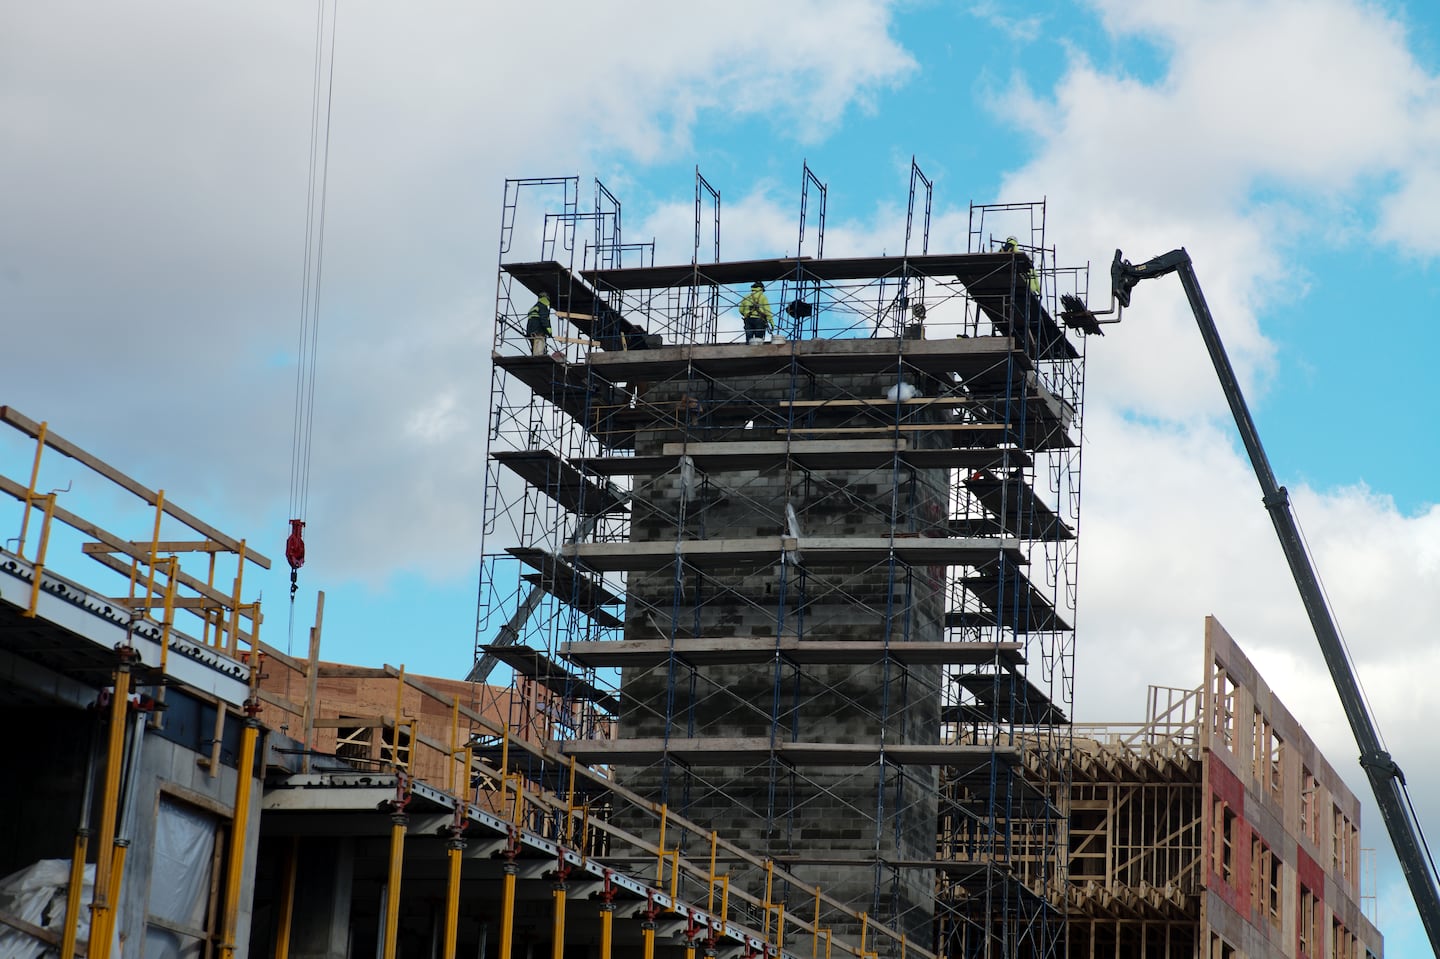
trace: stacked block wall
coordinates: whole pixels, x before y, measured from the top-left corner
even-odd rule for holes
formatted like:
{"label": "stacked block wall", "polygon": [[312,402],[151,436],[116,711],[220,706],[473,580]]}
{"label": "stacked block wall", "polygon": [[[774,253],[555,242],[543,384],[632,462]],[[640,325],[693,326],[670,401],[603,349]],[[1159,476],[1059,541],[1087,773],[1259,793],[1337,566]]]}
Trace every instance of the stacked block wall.
{"label": "stacked block wall", "polygon": [[[653,765],[616,770],[625,785],[668,805],[758,854],[797,860],[793,872],[885,922],[896,916],[912,941],[928,942],[933,912],[933,872],[914,868],[876,871],[873,861],[930,861],[935,853],[937,780],[932,768],[865,768],[791,767],[767,760],[753,767]],[[940,666],[902,668],[897,663],[796,668],[778,659],[764,664],[691,668],[683,664],[623,670],[620,738],[762,738],[793,742],[929,744],[938,736]],[[630,574],[627,605],[626,639],[681,637],[797,637],[802,641],[942,641],[945,569],[879,562],[822,568],[778,559],[758,568]],[[944,535],[948,506],[949,472],[889,466],[876,469],[805,471],[774,468],[697,473],[690,483],[674,472],[636,484],[631,537],[633,541],[770,537],[787,534],[786,504],[794,509],[804,536],[874,537]],[[647,402],[683,411],[688,422],[643,432],[637,437],[636,455],[659,454],[665,443],[775,441],[785,428],[873,424],[872,415],[844,406],[807,414],[815,419],[789,423],[783,400],[883,396],[896,380],[894,374],[796,379],[780,373],[717,384],[676,381],[651,385]],[[948,433],[934,431],[924,435],[928,445],[946,445]],[[859,938],[857,929],[835,929],[837,935]]]}

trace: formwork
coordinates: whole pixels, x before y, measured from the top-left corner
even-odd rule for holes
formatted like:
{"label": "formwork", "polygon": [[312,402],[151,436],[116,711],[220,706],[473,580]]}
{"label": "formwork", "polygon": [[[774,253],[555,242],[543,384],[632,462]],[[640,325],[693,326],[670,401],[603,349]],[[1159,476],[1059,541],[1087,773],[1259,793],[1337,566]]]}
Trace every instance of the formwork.
{"label": "formwork", "polygon": [[[598,180],[587,211],[577,177],[508,180],[501,227],[476,661],[471,679],[487,679],[501,663],[512,675],[510,727],[695,824],[661,843],[693,857],[716,830],[761,859],[713,863],[708,881],[747,891],[756,901],[743,921],[767,932],[798,912],[810,929],[798,954],[838,948],[874,956],[1043,956],[1064,954],[1065,838],[1058,798],[1068,794],[1084,347],[1057,318],[1060,295],[1087,296],[1085,269],[1059,269],[1045,238],[1045,204],[971,205],[965,252],[929,252],[931,184],[912,164],[906,228],[888,256],[825,257],[826,185],[804,167],[795,247],[779,257],[726,260],[720,256],[720,193],[697,172],[691,262],[656,266],[654,244],[624,240],[619,199]],[[768,342],[746,344],[736,306],[756,282],[763,285],[776,321]],[[527,314],[543,292],[553,309],[553,334],[538,353],[526,334]],[[541,781],[559,770],[516,769]]]}

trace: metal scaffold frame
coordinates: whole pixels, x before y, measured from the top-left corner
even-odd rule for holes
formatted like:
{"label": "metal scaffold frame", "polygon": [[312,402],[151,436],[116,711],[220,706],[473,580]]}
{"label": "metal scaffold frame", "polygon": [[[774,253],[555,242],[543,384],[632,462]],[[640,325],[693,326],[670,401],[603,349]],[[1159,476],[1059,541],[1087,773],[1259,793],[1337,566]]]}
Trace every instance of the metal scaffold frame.
{"label": "metal scaffold frame", "polygon": [[[577,209],[578,177],[507,181],[498,280],[475,680],[503,661],[512,671],[510,736],[544,744],[801,878],[826,885],[859,916],[834,927],[866,956],[1063,956],[1067,855],[1061,800],[1069,794],[1085,340],[1068,336],[1056,307],[1062,295],[1087,296],[1087,269],[1055,269],[1042,203],[972,205],[966,253],[929,253],[932,184],[912,161],[903,257],[823,258],[826,185],[803,168],[799,242],[813,242],[814,256],[720,262],[720,194],[696,169],[694,255],[684,266],[620,265],[620,202],[597,182],[595,214]],[[800,908],[792,882],[737,863],[728,882],[761,900],[754,920],[768,932],[780,912]],[[744,346],[736,308],[756,280],[774,303],[775,342]],[[562,205],[541,215],[540,260],[530,260],[512,243],[521,193]],[[544,291],[557,319],[545,352],[535,356],[524,330],[527,310]],[[594,250],[575,250],[573,223],[595,220]],[[552,788],[562,771],[541,762],[519,772]],[[848,824],[840,840],[815,838],[828,820]],[[696,855],[693,835],[677,841],[680,855]]]}

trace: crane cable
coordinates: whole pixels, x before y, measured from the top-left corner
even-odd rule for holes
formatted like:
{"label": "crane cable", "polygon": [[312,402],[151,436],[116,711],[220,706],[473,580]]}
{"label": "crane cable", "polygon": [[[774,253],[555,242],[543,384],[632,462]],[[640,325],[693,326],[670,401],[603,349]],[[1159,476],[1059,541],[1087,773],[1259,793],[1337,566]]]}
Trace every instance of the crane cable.
{"label": "crane cable", "polygon": [[[293,640],[295,599],[298,588],[297,574],[305,559],[304,529],[308,503],[313,425],[328,171],[334,74],[335,28],[338,0],[332,0],[329,14],[328,75],[326,79],[326,0],[317,0],[314,66],[312,81],[311,121],[299,336],[297,354],[290,480],[290,530],[284,551],[291,568],[288,653]],[[322,78],[325,82],[322,117]]]}

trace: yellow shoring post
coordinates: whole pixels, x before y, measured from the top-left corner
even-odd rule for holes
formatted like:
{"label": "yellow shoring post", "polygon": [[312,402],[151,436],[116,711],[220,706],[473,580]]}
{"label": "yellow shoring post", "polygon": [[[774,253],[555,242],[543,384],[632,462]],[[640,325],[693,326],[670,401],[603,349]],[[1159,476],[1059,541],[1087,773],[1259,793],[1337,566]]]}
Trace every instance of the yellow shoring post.
{"label": "yellow shoring post", "polygon": [[721,905],[720,916],[722,923],[728,922],[729,873],[721,877],[722,887]]}
{"label": "yellow shoring post", "polygon": [[409,816],[402,812],[394,812],[391,817],[392,822],[389,867],[387,882],[387,904],[385,920],[385,936],[383,948],[383,959],[395,959],[397,952],[397,940],[404,845]]}
{"label": "yellow shoring post", "polygon": [[[111,899],[118,905],[122,894],[123,880],[128,848],[130,843],[128,839],[116,839],[112,856]],[[111,909],[105,920],[105,928],[100,931],[106,941],[113,941],[113,933],[117,909]],[[97,857],[103,853],[97,850]]]}
{"label": "yellow shoring post", "polygon": [[815,888],[815,914],[813,926],[812,945],[812,959],[818,959],[818,953],[820,930],[821,908],[821,888],[818,884]]}
{"label": "yellow shoring post", "polygon": [[566,884],[562,878],[553,884],[552,959],[564,959],[564,941],[566,897]]}
{"label": "yellow shoring post", "polygon": [[581,806],[581,833],[578,851],[582,859],[582,861],[589,858],[588,855],[589,844],[588,840],[589,832],[589,814],[590,808],[588,803]]}
{"label": "yellow shoring post", "polygon": [[652,918],[647,914],[641,925],[642,932],[643,954],[643,959],[654,959],[655,945],[655,924]]}
{"label": "yellow shoring post", "polygon": [[[85,861],[88,845],[88,829],[81,827],[76,835],[66,899],[65,922],[61,947],[61,959],[74,959],[76,952],[76,943],[78,928],[78,914],[83,883]],[[89,761],[93,761],[93,752]]]}
{"label": "yellow shoring post", "polygon": [[46,504],[41,531],[40,542],[36,552],[36,559],[33,565],[33,579],[30,599],[26,612],[22,615],[26,618],[35,618],[48,548],[48,541],[57,496],[54,492],[44,495]]}
{"label": "yellow shoring post", "polygon": [[775,944],[778,951],[783,951],[784,941],[784,922],[785,906],[784,901],[776,904],[777,913],[776,918],[776,927]]}
{"label": "yellow shoring post", "polygon": [[718,835],[713,829],[710,834],[710,848],[709,871],[707,886],[707,912],[714,913],[714,886],[716,879],[715,871]]}
{"label": "yellow shoring post", "polygon": [[299,856],[299,837],[292,837],[284,868],[275,941],[273,954],[275,959],[288,959],[293,921],[294,902]]}
{"label": "yellow shoring post", "polygon": [[151,547],[149,553],[145,600],[145,610],[148,614],[150,600],[154,589],[154,583],[159,547],[159,541],[164,510],[164,490],[157,490],[156,503],[156,514],[153,526]]}
{"label": "yellow shoring post", "polygon": [[456,955],[461,878],[461,869],[466,842],[461,835],[452,835],[447,845],[448,873],[443,953],[443,959],[455,959]]}
{"label": "yellow shoring post", "polygon": [[251,619],[251,642],[254,649],[260,650],[260,633],[262,622],[262,618],[260,614],[260,601],[256,601],[245,605]]}
{"label": "yellow shoring post", "polygon": [[[178,558],[172,555],[167,562],[167,580],[164,593],[160,658],[160,672],[164,676],[168,663],[168,642],[174,622],[174,603],[178,584],[177,577]],[[162,684],[159,692],[163,698],[164,688]]]}
{"label": "yellow shoring post", "polygon": [[502,893],[501,923],[498,959],[512,959],[512,952],[516,886],[518,868],[510,857],[505,864]]}
{"label": "yellow shoring post", "polygon": [[246,557],[246,540],[241,539],[239,545],[236,576],[235,576],[231,611],[228,650],[232,655],[238,650],[240,601]]}
{"label": "yellow shoring post", "polygon": [[600,928],[599,959],[612,959],[614,905],[612,901],[604,901],[600,906]]}
{"label": "yellow shoring post", "polygon": [[[525,805],[523,777],[518,773],[513,774],[515,795],[513,811],[514,815],[514,825],[518,828],[522,827]],[[507,776],[507,780],[513,777]]]}
{"label": "yellow shoring post", "polygon": [[260,667],[258,661],[251,661],[251,697],[246,704],[247,717],[242,736],[241,749],[236,771],[237,780],[225,885],[224,907],[220,959],[233,959],[237,949],[238,913],[245,858],[251,790],[259,722],[256,716],[259,706],[255,693]]}
{"label": "yellow shoring post", "polygon": [[656,884],[657,888],[663,888],[664,880],[665,837],[668,814],[668,805],[663,803],[660,807],[660,816],[658,840],[656,845],[657,865]]}
{"label": "yellow shoring post", "polygon": [[825,940],[825,959],[832,959],[832,931],[828,928],[824,930]]}
{"label": "yellow shoring post", "polygon": [[47,422],[42,422],[38,430],[36,451],[33,463],[30,481],[25,500],[25,507],[22,513],[22,524],[16,553],[23,559],[31,507],[35,497],[35,492],[38,482],[39,469],[46,438],[47,428]]}
{"label": "yellow shoring post", "polygon": [[97,846],[95,883],[91,907],[91,935],[88,955],[93,959],[108,959],[112,939],[96,933],[106,928],[109,914],[113,909],[111,885],[113,858],[110,852],[113,848],[117,826],[121,767],[123,759],[124,743],[131,672],[128,646],[118,651],[122,659],[116,668],[110,710],[110,726],[108,731],[106,769],[103,789],[101,818]]}
{"label": "yellow shoring post", "polygon": [[868,930],[868,913],[862,911],[859,915],[861,922],[859,941],[859,954],[863,957],[866,951],[866,941]]}
{"label": "yellow shoring post", "polygon": [[678,895],[678,878],[680,862],[680,847],[678,846],[667,854],[671,860],[670,883],[669,891],[671,898],[670,912],[677,911],[675,905]]}

